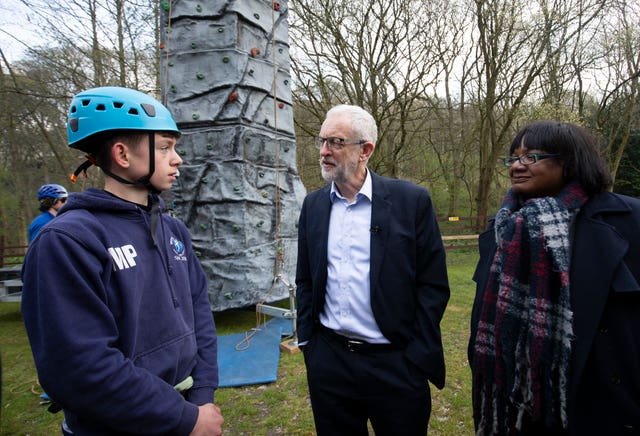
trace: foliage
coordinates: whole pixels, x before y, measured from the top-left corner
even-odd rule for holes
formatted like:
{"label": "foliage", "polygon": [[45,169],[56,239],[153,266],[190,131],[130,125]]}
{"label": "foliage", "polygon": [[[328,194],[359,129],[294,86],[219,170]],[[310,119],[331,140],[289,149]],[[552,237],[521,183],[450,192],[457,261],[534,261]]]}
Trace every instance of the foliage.
{"label": "foliage", "polygon": [[[304,365],[301,353],[293,354],[282,352],[280,358],[277,381],[270,384],[218,389],[216,397],[225,417],[224,434],[233,435],[314,435],[314,429],[307,389]],[[471,279],[477,259],[475,250],[454,250],[448,253],[448,262],[451,298],[441,324],[447,369],[446,387],[441,392],[432,387],[433,409],[430,424],[430,435],[472,435],[470,372],[466,355],[471,307],[475,288]],[[21,317],[18,303],[0,303],[0,344],[3,371],[1,435],[46,435],[59,433],[62,415],[47,413],[45,405],[39,405],[41,392]],[[254,310],[233,310],[215,314],[216,324],[220,335],[244,332],[255,326],[256,316]]]}
{"label": "foliage", "polygon": [[619,193],[636,197],[640,197],[640,130],[637,129],[631,132],[630,139],[619,169],[617,182],[614,191]]}
{"label": "foliage", "polygon": [[62,170],[65,164],[65,148],[59,139],[64,135],[64,123],[59,122],[59,109],[54,99],[44,88],[45,79],[40,75],[42,69],[25,70],[26,74],[19,73],[17,69],[9,68],[9,74],[0,76],[0,112],[0,194],[2,198],[11,199],[2,206],[16,205],[15,214],[9,209],[2,212],[4,223],[11,224],[0,231],[9,245],[26,245],[26,227],[37,213],[38,204],[35,194],[39,186],[44,183],[59,183],[65,185],[66,174]]}

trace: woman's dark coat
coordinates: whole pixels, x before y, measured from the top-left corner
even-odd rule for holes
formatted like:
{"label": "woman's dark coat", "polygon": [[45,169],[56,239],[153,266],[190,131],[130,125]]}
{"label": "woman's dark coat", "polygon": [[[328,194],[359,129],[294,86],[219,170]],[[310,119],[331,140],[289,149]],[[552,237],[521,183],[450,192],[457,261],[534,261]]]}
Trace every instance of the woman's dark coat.
{"label": "woman's dark coat", "polygon": [[[617,435],[640,434],[640,200],[612,193],[600,193],[589,200],[580,211],[572,228],[572,254],[570,280],[574,318],[573,328],[575,339],[572,345],[571,382],[569,396],[570,435]],[[472,315],[469,349],[469,360],[473,367],[471,350],[474,342],[482,297],[496,248],[492,221],[488,230],[479,236],[480,258],[474,276],[477,288]]]}

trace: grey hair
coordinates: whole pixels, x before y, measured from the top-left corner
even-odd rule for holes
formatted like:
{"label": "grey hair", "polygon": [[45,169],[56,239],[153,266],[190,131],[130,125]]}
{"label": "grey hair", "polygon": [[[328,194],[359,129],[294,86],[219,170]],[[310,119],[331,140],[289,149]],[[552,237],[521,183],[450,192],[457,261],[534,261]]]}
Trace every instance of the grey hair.
{"label": "grey hair", "polygon": [[344,115],[349,116],[351,120],[351,129],[355,137],[349,139],[358,140],[365,140],[371,142],[375,145],[378,137],[377,125],[375,120],[371,114],[361,107],[354,105],[341,104],[333,107],[327,112],[326,117]]}

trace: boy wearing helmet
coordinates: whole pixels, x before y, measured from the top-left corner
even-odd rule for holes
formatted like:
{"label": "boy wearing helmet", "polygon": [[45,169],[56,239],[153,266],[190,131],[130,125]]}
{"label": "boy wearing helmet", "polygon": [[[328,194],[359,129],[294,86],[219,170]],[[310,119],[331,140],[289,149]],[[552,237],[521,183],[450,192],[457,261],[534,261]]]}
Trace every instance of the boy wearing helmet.
{"label": "boy wearing helmet", "polygon": [[42,227],[50,221],[57,215],[58,211],[65,203],[68,195],[67,191],[63,186],[56,184],[45,184],[40,187],[38,191],[38,199],[40,203],[39,209],[41,214],[32,221],[28,228],[28,240],[30,244]]}
{"label": "boy wearing helmet", "polygon": [[68,128],[69,146],[84,151],[89,159],[76,174],[95,163],[105,174],[104,190],[91,188],[71,196],[56,220],[43,229],[28,251],[23,268],[22,311],[40,382],[53,401],[64,410],[63,434],[137,434],[220,435],[223,421],[220,411],[213,403],[218,381],[216,330],[210,308],[205,275],[193,251],[189,233],[183,223],[163,212],[163,202],[157,193],[170,188],[176,179],[182,160],[175,149],[179,131],[169,111],[159,102],[145,94],[128,88],[105,87],[87,90],[75,96],[70,106]]}

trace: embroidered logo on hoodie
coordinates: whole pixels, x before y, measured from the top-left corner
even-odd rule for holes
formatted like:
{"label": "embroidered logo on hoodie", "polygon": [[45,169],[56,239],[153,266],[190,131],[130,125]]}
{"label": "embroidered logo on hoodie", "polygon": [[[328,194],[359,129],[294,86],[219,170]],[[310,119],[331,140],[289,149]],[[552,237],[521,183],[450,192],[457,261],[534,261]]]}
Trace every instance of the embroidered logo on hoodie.
{"label": "embroidered logo on hoodie", "polygon": [[174,259],[178,261],[186,261],[187,259],[185,255],[185,246],[183,242],[179,240],[172,236],[170,239],[170,243],[175,254]]}
{"label": "embroidered logo on hoodie", "polygon": [[128,244],[120,247],[112,247],[108,248],[108,251],[112,257],[114,261],[114,270],[118,269],[119,270],[127,269],[133,267],[137,265],[135,259],[137,257],[137,253],[133,245]]}

